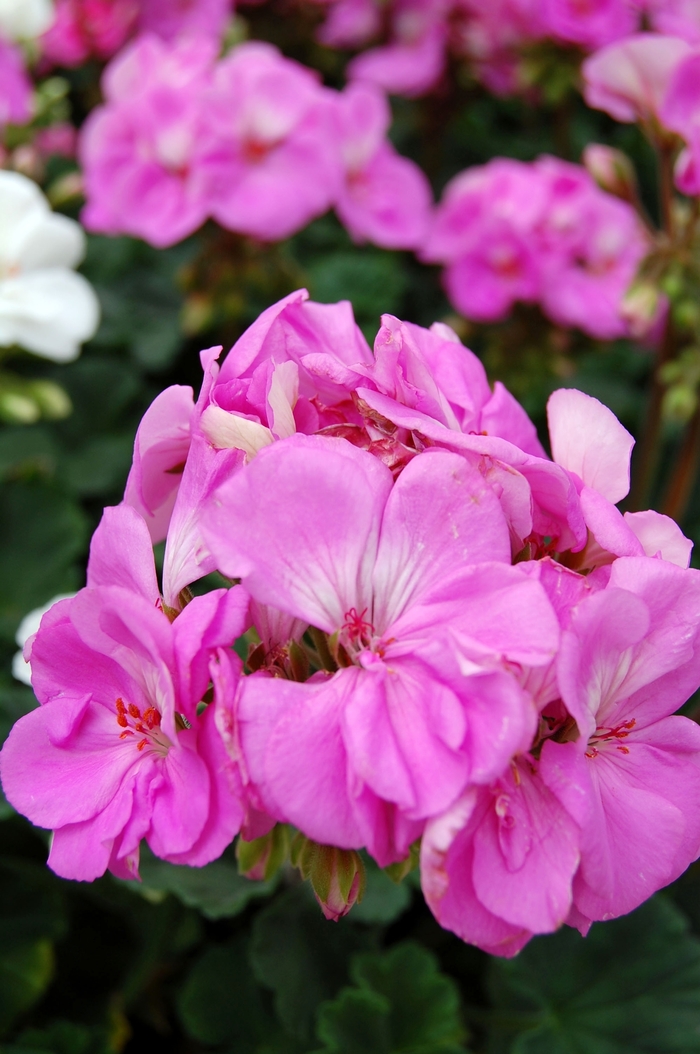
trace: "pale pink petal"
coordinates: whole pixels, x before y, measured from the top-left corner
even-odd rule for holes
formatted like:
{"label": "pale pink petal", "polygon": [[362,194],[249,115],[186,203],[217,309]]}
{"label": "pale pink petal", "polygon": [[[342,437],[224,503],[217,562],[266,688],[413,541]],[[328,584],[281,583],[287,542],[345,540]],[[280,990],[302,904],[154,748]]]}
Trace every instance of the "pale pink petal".
{"label": "pale pink petal", "polygon": [[465,565],[489,561],[510,562],[510,542],[507,524],[497,498],[480,473],[463,458],[449,452],[431,451],[413,459],[402,472],[388,499],[382,520],[381,537],[373,579],[375,595],[373,618],[376,630],[382,632],[398,619],[404,611],[444,587]]}
{"label": "pale pink petal", "polygon": [[620,423],[611,411],[596,399],[574,389],[559,389],[550,396],[547,407],[552,453],[555,462],[578,476],[587,486],[596,490],[615,505],[629,492],[629,462],[634,439]]}
{"label": "pale pink petal", "polygon": [[127,481],[124,502],[137,510],[146,520],[154,543],[165,538],[172,508],[190,445],[190,424],[194,407],[193,392],[190,387],[175,385],[167,389],[157,397],[143,416],[135,439],[133,464]]}
{"label": "pale pink petal", "polygon": [[221,570],[231,577],[240,577],[254,599],[275,606],[330,633],[341,627],[351,607],[360,611],[371,606],[370,579],[377,549],[379,519],[391,486],[391,474],[377,459],[342,440],[297,435],[265,449],[246,469],[226,482],[217,492],[210,508],[204,514],[204,531]]}
{"label": "pale pink petal", "polygon": [[631,513],[627,511],[624,515],[625,521],[640,541],[647,556],[653,557],[658,556],[682,568],[688,568],[693,544],[691,540],[684,536],[679,526],[669,517],[651,510]]}
{"label": "pale pink petal", "polygon": [[156,604],[160,595],[156,574],[151,539],[147,524],[141,515],[126,504],[121,506],[105,508],[101,521],[92,538],[87,571],[87,587],[117,586],[137,593],[152,604]]}

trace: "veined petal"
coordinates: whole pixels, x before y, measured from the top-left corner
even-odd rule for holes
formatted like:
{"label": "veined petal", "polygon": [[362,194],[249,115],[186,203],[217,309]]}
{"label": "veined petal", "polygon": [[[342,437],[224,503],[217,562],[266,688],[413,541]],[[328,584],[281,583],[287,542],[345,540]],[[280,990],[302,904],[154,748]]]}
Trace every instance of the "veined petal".
{"label": "veined petal", "polygon": [[414,458],[405,468],[392,490],[383,515],[379,548],[373,577],[374,593],[373,623],[377,632],[382,632],[398,619],[407,608],[429,598],[432,593],[444,588],[468,565],[489,561],[510,562],[510,542],[508,528],[497,498],[480,473],[462,457],[445,451],[431,451]]}
{"label": "veined petal", "polygon": [[392,482],[389,470],[371,455],[356,449],[344,440],[296,435],[267,448],[243,471],[226,482],[217,492],[209,509],[204,514],[204,533],[222,571],[232,577],[241,577],[245,587],[257,601],[275,606],[329,633],[339,629],[352,606],[360,612],[371,605],[371,575],[376,553],[380,518]]}

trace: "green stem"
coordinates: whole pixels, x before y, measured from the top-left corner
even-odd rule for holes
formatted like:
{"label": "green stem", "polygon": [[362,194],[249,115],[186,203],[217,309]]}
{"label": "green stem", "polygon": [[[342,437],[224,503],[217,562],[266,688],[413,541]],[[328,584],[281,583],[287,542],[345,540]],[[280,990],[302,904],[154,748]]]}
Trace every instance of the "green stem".
{"label": "green stem", "polygon": [[636,511],[647,507],[659,460],[662,422],[662,409],[665,386],[661,378],[663,367],[673,356],[675,348],[675,337],[670,308],[654,372],[648,402],[644,429],[633,460],[633,474],[632,487],[627,503],[630,510]]}
{"label": "green stem", "polygon": [[680,453],[668,486],[662,508],[664,513],[677,521],[682,520],[691,496],[700,460],[700,406],[695,412],[686,430]]}

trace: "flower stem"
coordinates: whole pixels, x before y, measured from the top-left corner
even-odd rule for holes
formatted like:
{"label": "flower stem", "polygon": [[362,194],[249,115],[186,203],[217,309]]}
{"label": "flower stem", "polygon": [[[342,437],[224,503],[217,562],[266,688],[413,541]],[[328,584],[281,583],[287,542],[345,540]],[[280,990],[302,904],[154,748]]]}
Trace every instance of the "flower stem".
{"label": "flower stem", "polygon": [[700,457],[700,405],[696,410],[686,430],[678,460],[674,468],[665,496],[662,508],[664,513],[677,521],[681,520],[685,513],[697,474]]}

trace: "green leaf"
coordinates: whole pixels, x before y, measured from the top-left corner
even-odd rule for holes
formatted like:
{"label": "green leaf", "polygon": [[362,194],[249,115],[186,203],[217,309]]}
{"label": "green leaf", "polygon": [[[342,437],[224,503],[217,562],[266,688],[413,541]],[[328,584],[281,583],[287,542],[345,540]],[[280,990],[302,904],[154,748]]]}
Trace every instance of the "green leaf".
{"label": "green leaf", "polygon": [[269,1016],[263,1001],[263,994],[256,983],[249,966],[247,939],[240,935],[227,944],[208,948],[193,966],[180,993],[177,1003],[179,1014],[185,1028],[191,1037],[199,1042],[213,1044],[235,1043],[236,1051],[254,1050],[259,1042],[271,1031]]}
{"label": "green leaf", "polygon": [[64,456],[61,465],[61,477],[72,492],[81,496],[93,496],[115,489],[123,489],[131,464],[133,449],[133,435],[130,431],[119,435],[106,435],[88,439],[75,451]]}
{"label": "green leaf", "polygon": [[400,313],[401,299],[406,290],[407,278],[402,266],[401,259],[397,254],[367,248],[336,252],[318,256],[309,267],[309,289],[312,298],[322,302],[334,302],[344,299],[351,301],[358,323],[371,343],[377,331],[381,314],[386,312]]}
{"label": "green leaf", "polygon": [[324,1004],[319,1011],[318,1035],[326,1044],[325,1050],[334,1054],[390,1054],[395,1049],[392,1045],[390,1021],[391,1008],[387,999],[373,992],[346,988],[333,1002]]}
{"label": "green leaf", "polygon": [[535,938],[513,961],[492,960],[489,983],[495,1009],[493,1019],[490,1051],[512,1054],[695,1054],[700,1048],[700,942],[688,934],[688,920],[669,902],[659,895],[626,917],[594,926],[586,939],[567,927],[550,937]]}
{"label": "green leaf", "polygon": [[460,1020],[458,991],[452,980],[440,974],[435,956],[417,944],[405,942],[383,953],[374,953],[355,956],[350,973],[358,987],[344,989],[335,1000],[324,1004],[319,1010],[317,1036],[326,1044],[323,1054],[452,1054],[463,1054],[462,1040],[464,1032]]}
{"label": "green leaf", "polygon": [[63,936],[67,927],[62,883],[44,865],[20,859],[5,859],[0,862],[0,948],[3,952],[30,944],[41,938],[56,940]]}
{"label": "green leaf", "polygon": [[55,440],[45,425],[3,428],[0,432],[0,478],[18,478],[23,476],[38,475],[50,476],[55,472],[57,449]]}
{"label": "green leaf", "polygon": [[47,988],[53,973],[54,961],[52,944],[47,940],[42,940],[3,951],[0,955],[0,1034],[4,1033],[16,1018],[34,1004]]}
{"label": "green leaf", "polygon": [[4,513],[0,521],[0,580],[2,587],[0,598],[0,635],[11,640],[21,618],[32,609],[45,603],[57,594],[77,589],[82,577],[73,563],[83,550],[87,532],[85,515],[69,498],[44,483],[35,481],[4,484],[0,496]]}
{"label": "green leaf", "polygon": [[254,920],[251,950],[251,964],[258,980],[273,991],[276,1011],[281,1021],[291,1034],[304,1041],[310,1040],[316,1007],[324,1000],[332,997],[347,980],[348,959],[351,954],[370,945],[371,937],[351,924],[349,917],[336,922],[326,921],[306,886],[288,890],[262,911]]}
{"label": "green leaf", "polygon": [[238,915],[253,900],[269,896],[275,887],[275,880],[268,882],[252,881],[239,875],[235,858],[232,852],[227,852],[219,859],[201,868],[174,865],[153,856],[144,845],[140,864],[141,884],[129,883],[130,887],[148,898],[154,895],[172,893],[188,906],[196,908],[206,917],[213,920]]}

